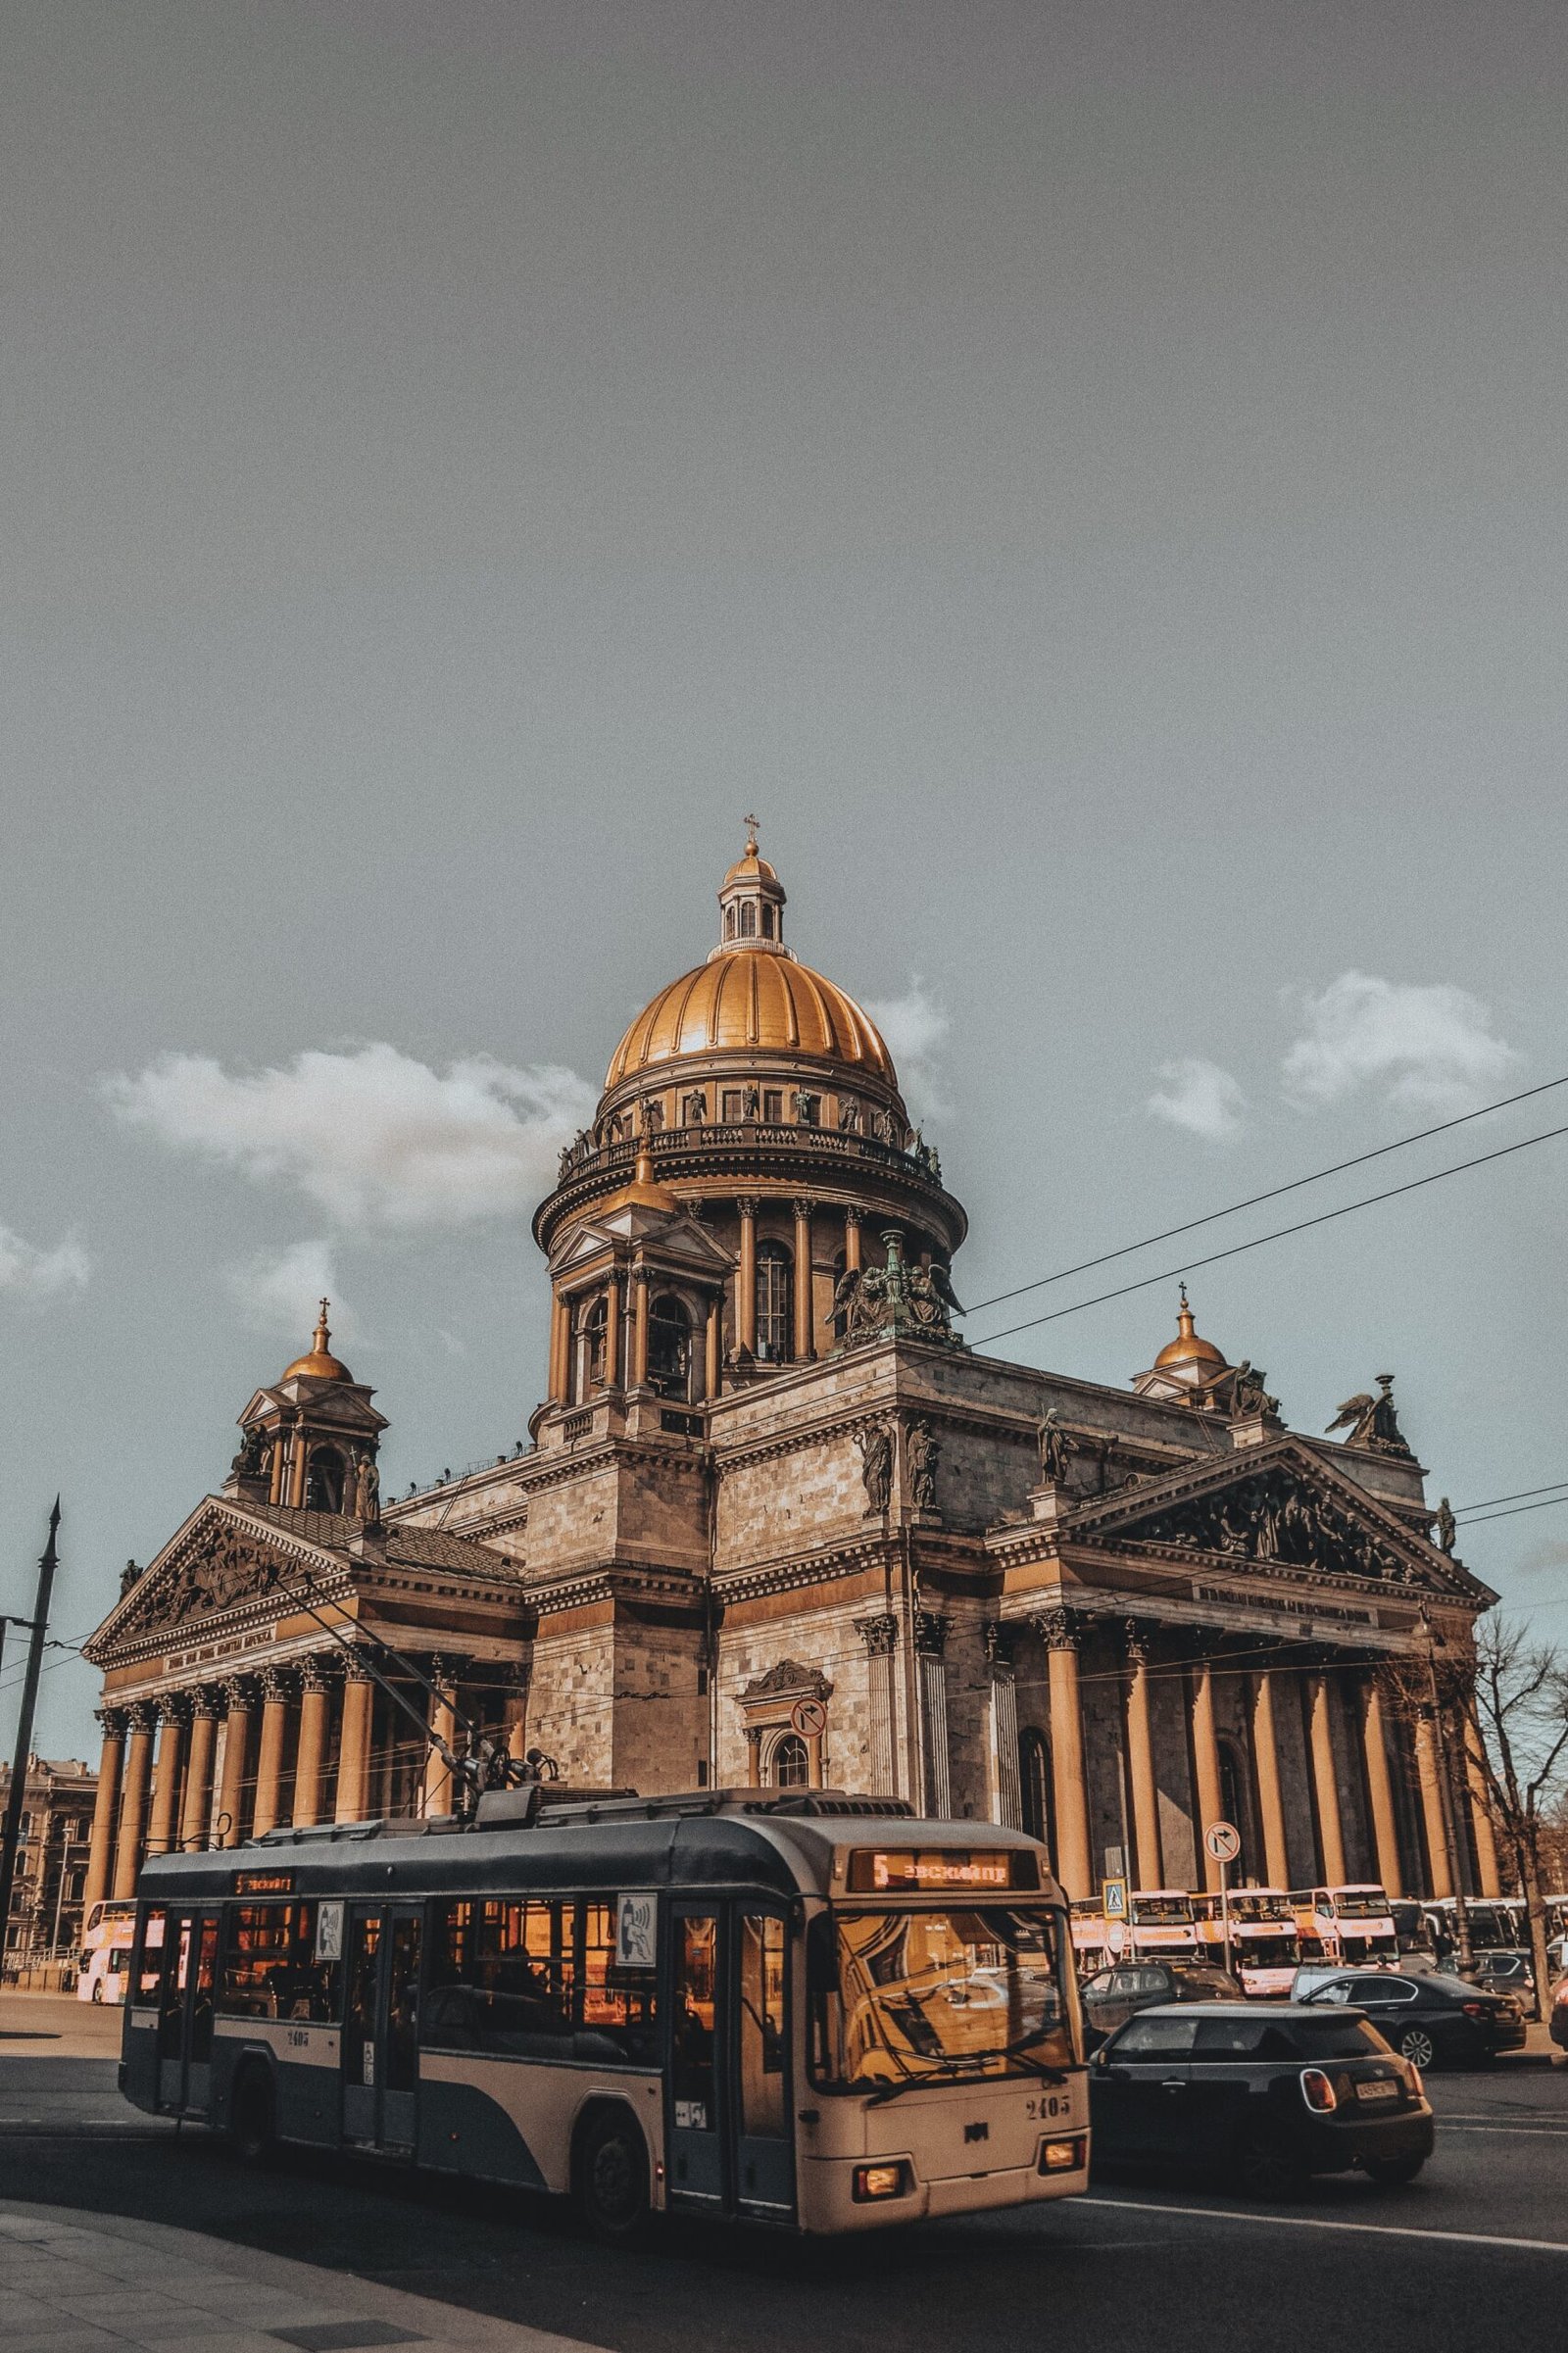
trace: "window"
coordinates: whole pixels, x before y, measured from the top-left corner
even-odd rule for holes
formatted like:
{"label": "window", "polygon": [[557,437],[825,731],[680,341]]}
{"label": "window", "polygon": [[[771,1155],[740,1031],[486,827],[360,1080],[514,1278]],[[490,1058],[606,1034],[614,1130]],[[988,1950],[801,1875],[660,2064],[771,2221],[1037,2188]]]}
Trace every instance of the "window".
{"label": "window", "polygon": [[1200,2020],[1193,2054],[1196,2059],[1290,2059],[1298,2055],[1289,2034],[1266,2017],[1225,2017]]}
{"label": "window", "polygon": [[343,1503],[344,1468],[341,1455],[335,1447],[318,1447],[311,1455],[306,1488],[306,1503],[308,1508],[330,1513],[340,1512]]}
{"label": "window", "polygon": [[734,939],[736,928],[736,912],[733,903],[725,907],[724,914],[724,938],[729,939]]}
{"label": "window", "polygon": [[1113,2058],[1140,2062],[1186,2061],[1192,2054],[1198,2022],[1194,2018],[1146,2014],[1131,2021],[1113,2042]]}
{"label": "window", "polygon": [[337,2019],[340,1987],[340,1962],[317,1959],[318,1906],[314,1901],[239,1905],[229,1910],[224,1963],[217,2006],[220,2015],[330,2023]]}
{"label": "window", "polygon": [[783,1245],[770,1242],[762,1244],[758,1251],[756,1275],[757,1312],[757,1353],[760,1359],[771,1362],[787,1361],[790,1356],[791,1254]]}
{"label": "window", "polygon": [[775,911],[772,906],[765,904],[761,911],[761,926],[762,936],[769,938],[774,937],[775,919]]}
{"label": "window", "polygon": [[1019,1734],[1020,1783],[1023,1824],[1026,1833],[1054,1850],[1054,1801],[1051,1780],[1049,1744],[1045,1735],[1035,1727],[1026,1727]]}
{"label": "window", "polygon": [[140,1953],[137,1965],[133,2000],[138,2003],[156,2003],[160,1999],[166,1941],[166,1914],[161,1910],[152,1910],[145,1917]]}
{"label": "window", "polygon": [[646,2065],[655,2059],[655,1973],[621,1968],[615,1960],[615,1899],[570,1898],[441,1901],[432,1906],[428,1988],[420,2034],[426,2047],[490,2051],[520,2057],[596,2060],[619,2058]]}
{"label": "window", "polygon": [[679,1299],[663,1294],[651,1303],[649,1318],[649,1376],[652,1386],[662,1396],[685,1397],[688,1394],[691,1351],[690,1320]]}
{"label": "window", "polygon": [[757,907],[755,902],[747,901],[740,907],[739,926],[741,937],[755,937],[757,932]]}
{"label": "window", "polygon": [[784,2027],[785,1923],[774,1915],[744,1914],[739,1922],[740,2064],[739,2068],[740,2131],[748,2136],[788,2137]]}
{"label": "window", "polygon": [[808,1754],[805,1740],[799,1736],[791,1733],[779,1740],[773,1750],[770,1767],[772,1786],[782,1789],[804,1789],[809,1785]]}
{"label": "window", "polygon": [[761,1117],[765,1123],[777,1125],[783,1122],[783,1089],[769,1089],[762,1092]]}
{"label": "window", "polygon": [[609,1325],[607,1300],[602,1297],[595,1300],[588,1313],[584,1329],[587,1343],[587,1379],[592,1387],[603,1387],[606,1377],[608,1354],[607,1348]]}
{"label": "window", "polygon": [[743,1117],[744,1091],[737,1089],[722,1090],[721,1104],[721,1119],[726,1124],[739,1124]]}

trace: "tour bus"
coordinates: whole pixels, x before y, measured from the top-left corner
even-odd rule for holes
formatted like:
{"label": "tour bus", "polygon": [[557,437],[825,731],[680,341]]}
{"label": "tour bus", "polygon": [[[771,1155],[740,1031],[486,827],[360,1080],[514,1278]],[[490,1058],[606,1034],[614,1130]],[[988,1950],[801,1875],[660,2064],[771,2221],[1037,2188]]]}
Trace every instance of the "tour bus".
{"label": "tour bus", "polygon": [[1019,1831],[915,1819],[902,1802],[812,1791],[590,1797],[535,1786],[482,1794],[472,1828],[449,1818],[273,1831],[240,1848],[154,1857],[143,1868],[122,2074],[124,2094],[142,2109],[206,2121],[255,2159],[275,2141],[351,2149],[464,2176],[573,2195],[592,2230],[609,2240],[633,2236],[650,2210],[686,2210],[826,2233],[1071,2194],[1087,2186],[1089,2100],[1066,1903],[1042,1846]]}
{"label": "tour bus", "polygon": [[1199,1943],[1194,1895],[1183,1889],[1134,1889],[1129,1896],[1128,1947],[1134,1955],[1157,1957],[1195,1956]]}
{"label": "tour bus", "polygon": [[1272,1888],[1243,1888],[1230,1893],[1228,1902],[1233,1967],[1246,1994],[1252,1996],[1289,1995],[1301,1951],[1294,1904],[1287,1890]]}
{"label": "tour bus", "polygon": [[1348,1965],[1396,1965],[1399,1955],[1399,1946],[1389,1896],[1381,1886],[1372,1882],[1316,1887],[1293,1894],[1303,1962],[1343,1962]]}
{"label": "tour bus", "polygon": [[97,2004],[119,2004],[124,2000],[130,1961],[136,1912],[133,1899],[99,1901],[92,1906],[84,1926],[78,1960],[77,1999]]}
{"label": "tour bus", "polygon": [[1080,1979],[1085,1979],[1113,1964],[1120,1956],[1125,1938],[1125,1924],[1119,1920],[1107,1921],[1100,1897],[1072,1899],[1070,1906],[1070,1928],[1076,1965]]}

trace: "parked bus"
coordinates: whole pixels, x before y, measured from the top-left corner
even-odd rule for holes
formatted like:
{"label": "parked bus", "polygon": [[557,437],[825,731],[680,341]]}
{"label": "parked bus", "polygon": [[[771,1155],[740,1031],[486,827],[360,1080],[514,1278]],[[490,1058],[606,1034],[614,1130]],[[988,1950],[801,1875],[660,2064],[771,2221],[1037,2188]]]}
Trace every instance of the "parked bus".
{"label": "parked bus", "polygon": [[1199,1942],[1194,1896],[1184,1889],[1135,1889],[1130,1893],[1127,1946],[1132,1955],[1166,1957],[1196,1954]]}
{"label": "parked bus", "polygon": [[1317,1887],[1293,1894],[1303,1963],[1344,1963],[1348,1965],[1396,1964],[1400,1951],[1389,1896],[1384,1888],[1376,1883],[1358,1883]]}
{"label": "parked bus", "polygon": [[1234,1891],[1228,1897],[1233,1968],[1248,1996],[1290,1995],[1296,1968],[1302,1957],[1295,1906],[1288,1891],[1271,1888],[1247,1888]]}
{"label": "parked bus", "polygon": [[1120,1955],[1125,1938],[1125,1924],[1121,1921],[1107,1922],[1100,1897],[1072,1899],[1070,1907],[1070,1927],[1076,1966],[1080,1979],[1085,1979],[1113,1964]]}
{"label": "parked bus", "polygon": [[120,2004],[125,1997],[136,1915],[135,1901],[128,1899],[99,1901],[93,1905],[84,1925],[78,1959],[77,1999],[94,2003]]}
{"label": "parked bus", "polygon": [[254,2158],[277,2141],[370,2152],[399,2163],[574,2196],[592,2230],[612,2240],[633,2235],[650,2210],[678,2209],[828,2232],[1066,2195],[1087,2186],[1088,2096],[1067,1907],[1044,1847],[1018,1831],[913,1819],[905,1805],[821,1791],[590,1799],[534,1786],[481,1796],[474,1824],[387,1822],[271,1833],[236,1850],[157,1856],[143,1868],[122,2081],[140,2108],[207,2121]]}

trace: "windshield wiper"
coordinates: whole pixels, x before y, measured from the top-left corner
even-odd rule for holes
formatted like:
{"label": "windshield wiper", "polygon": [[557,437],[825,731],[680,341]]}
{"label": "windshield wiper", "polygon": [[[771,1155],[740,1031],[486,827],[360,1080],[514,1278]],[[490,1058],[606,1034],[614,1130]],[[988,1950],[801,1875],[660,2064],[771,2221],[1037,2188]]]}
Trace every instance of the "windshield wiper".
{"label": "windshield wiper", "polygon": [[949,2064],[918,2075],[910,2075],[883,2085],[869,2097],[868,2106],[886,2104],[910,2089],[934,2083],[954,2083],[962,2081],[962,2070],[1000,2059],[1021,2058],[1038,2080],[1057,2085],[1068,2083],[1069,2073],[1043,2061],[1026,2059],[1025,2055],[1030,2044],[1040,2039],[1040,2035],[1029,2035],[1014,2043],[977,2052],[945,2054]]}

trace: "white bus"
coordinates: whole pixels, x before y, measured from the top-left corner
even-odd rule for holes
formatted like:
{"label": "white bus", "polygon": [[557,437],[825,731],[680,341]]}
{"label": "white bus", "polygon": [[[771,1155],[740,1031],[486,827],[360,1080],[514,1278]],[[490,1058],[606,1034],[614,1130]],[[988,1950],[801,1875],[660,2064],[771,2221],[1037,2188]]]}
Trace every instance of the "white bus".
{"label": "white bus", "polygon": [[1399,1955],[1398,1939],[1389,1896],[1380,1884],[1362,1883],[1318,1887],[1293,1894],[1303,1962],[1396,1966]]}
{"label": "white bus", "polygon": [[1234,1971],[1248,1996],[1289,1996],[1298,1965],[1302,1958],[1295,1906],[1287,1890],[1272,1888],[1243,1888],[1229,1893],[1228,1904]]}
{"label": "white bus", "polygon": [[1134,1889],[1129,1896],[1129,1919],[1126,1948],[1130,1956],[1163,1958],[1196,1957],[1200,1945],[1194,1894],[1178,1889]]}
{"label": "white bus", "polygon": [[122,2074],[126,2096],[144,2109],[203,2119],[257,2156],[276,2140],[373,2152],[391,2161],[573,2196],[595,2232],[619,2240],[666,2207],[826,2232],[1062,2196],[1087,2186],[1088,2088],[1066,1904],[1044,1848],[1018,1831],[913,1819],[906,1806],[824,1791],[590,1799],[537,1787],[485,1794],[473,1826],[386,1822],[271,1834],[238,1850],[161,1856],[145,1865]]}
{"label": "white bus", "polygon": [[133,1899],[101,1900],[92,1906],[84,1926],[78,1959],[77,1999],[96,2004],[121,2004],[125,1997],[137,1909]]}

